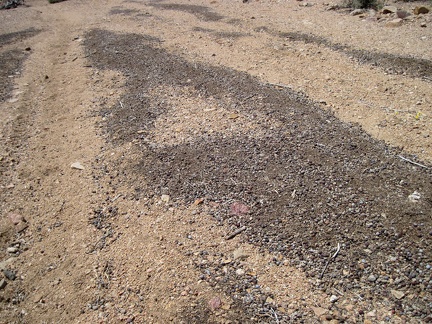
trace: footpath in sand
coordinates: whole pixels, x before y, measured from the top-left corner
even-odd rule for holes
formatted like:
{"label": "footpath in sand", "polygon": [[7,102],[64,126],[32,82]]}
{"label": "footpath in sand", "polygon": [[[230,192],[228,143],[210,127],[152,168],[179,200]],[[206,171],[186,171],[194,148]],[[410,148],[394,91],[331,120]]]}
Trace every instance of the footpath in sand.
{"label": "footpath in sand", "polygon": [[[423,322],[432,320],[432,254],[429,243],[432,237],[432,140],[430,136],[432,109],[432,14],[411,15],[395,25],[395,15],[367,11],[357,17],[323,2],[269,1],[70,1],[53,4],[41,0],[27,1],[26,6],[0,11],[1,100],[0,183],[0,323],[116,323],[208,323]],[[397,3],[393,5],[410,13],[424,2]]]}

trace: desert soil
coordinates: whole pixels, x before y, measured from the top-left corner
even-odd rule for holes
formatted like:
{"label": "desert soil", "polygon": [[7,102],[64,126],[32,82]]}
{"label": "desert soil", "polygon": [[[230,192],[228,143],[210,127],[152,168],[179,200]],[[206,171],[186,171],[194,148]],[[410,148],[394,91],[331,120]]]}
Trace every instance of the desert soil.
{"label": "desert soil", "polygon": [[432,136],[432,13],[413,15],[415,6],[432,7],[430,2],[402,2],[388,3],[411,14],[399,21],[394,13],[366,11],[357,15],[326,1],[226,0],[134,0],[66,1],[50,5],[46,0],[27,0],[24,6],[0,12],[0,207],[0,323],[318,323],[432,322]]}

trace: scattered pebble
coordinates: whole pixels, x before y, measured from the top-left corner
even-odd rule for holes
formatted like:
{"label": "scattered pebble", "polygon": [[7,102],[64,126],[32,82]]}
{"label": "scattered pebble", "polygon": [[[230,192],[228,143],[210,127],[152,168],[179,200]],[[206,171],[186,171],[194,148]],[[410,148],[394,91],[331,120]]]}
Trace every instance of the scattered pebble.
{"label": "scattered pebble", "polygon": [[415,191],[413,193],[408,196],[409,201],[414,202],[418,202],[420,200],[421,196],[419,192]]}
{"label": "scattered pebble", "polygon": [[1,279],[0,282],[0,290],[5,288],[7,286],[7,282],[3,279]]}
{"label": "scattered pebble", "polygon": [[396,290],[391,290],[391,294],[397,299],[401,299],[405,296],[404,292]]}
{"label": "scattered pebble", "polygon": [[7,250],[8,253],[15,253],[19,251],[20,250],[16,247],[8,247]]}
{"label": "scattered pebble", "polygon": [[9,220],[15,225],[19,224],[20,222],[24,222],[26,221],[24,217],[22,215],[15,213],[9,213],[8,216]]}
{"label": "scattered pebble", "polygon": [[80,162],[75,162],[71,164],[71,168],[74,169],[80,170],[84,170],[84,168]]}
{"label": "scattered pebble", "polygon": [[334,303],[339,299],[336,295],[332,295],[330,298],[330,302],[333,303]]}
{"label": "scattered pebble", "polygon": [[4,269],[6,270],[3,270],[3,272],[6,278],[12,281],[16,279],[16,275],[14,271],[8,269]]}
{"label": "scattered pebble", "polygon": [[213,298],[209,300],[208,304],[210,309],[213,311],[218,309],[222,306],[222,302],[220,298],[218,297],[213,297]]}
{"label": "scattered pebble", "polygon": [[249,256],[242,248],[238,248],[233,252],[233,256],[234,260],[243,260],[248,258]]}
{"label": "scattered pebble", "polygon": [[368,277],[368,281],[371,282],[375,282],[377,279],[377,277],[372,274]]}

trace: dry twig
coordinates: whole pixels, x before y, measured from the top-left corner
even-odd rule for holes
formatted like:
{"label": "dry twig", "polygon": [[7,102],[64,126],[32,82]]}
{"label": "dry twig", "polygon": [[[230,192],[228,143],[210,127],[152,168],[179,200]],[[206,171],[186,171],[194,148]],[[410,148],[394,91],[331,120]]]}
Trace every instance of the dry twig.
{"label": "dry twig", "polygon": [[335,253],[331,256],[330,257],[327,261],[325,266],[319,278],[320,279],[322,279],[325,272],[329,264],[332,259],[335,259],[338,254],[340,250],[340,244],[338,243],[337,249]]}
{"label": "dry twig", "polygon": [[428,167],[419,163],[415,162],[400,155],[398,155],[399,158],[405,161],[418,166],[428,169]]}
{"label": "dry twig", "polygon": [[239,234],[246,230],[246,226],[244,226],[238,229],[234,232],[226,237],[226,240],[228,240],[232,239]]}

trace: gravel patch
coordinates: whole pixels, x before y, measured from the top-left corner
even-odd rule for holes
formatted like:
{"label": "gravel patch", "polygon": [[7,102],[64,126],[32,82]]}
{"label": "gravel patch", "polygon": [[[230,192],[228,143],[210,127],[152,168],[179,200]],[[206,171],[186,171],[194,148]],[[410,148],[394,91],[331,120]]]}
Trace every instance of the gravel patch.
{"label": "gravel patch", "polygon": [[[387,53],[383,53],[373,52],[361,49],[354,49],[342,44],[334,43],[325,38],[316,35],[293,32],[284,32],[279,34],[279,36],[290,41],[300,41],[309,44],[313,44],[320,45],[345,54],[355,59],[361,64],[367,64],[381,68],[387,73],[390,74],[404,75],[410,77],[421,78],[428,81],[432,81],[432,62],[428,60],[411,57],[407,57],[399,56]],[[261,31],[269,31],[264,29]]]}
{"label": "gravel patch", "polygon": [[[204,198],[213,208],[212,213],[217,221],[228,224],[233,231],[244,226],[247,240],[263,249],[286,256],[292,264],[302,269],[320,290],[327,292],[336,309],[345,299],[355,300],[362,308],[357,315],[362,318],[366,310],[371,317],[378,304],[394,315],[431,321],[432,294],[431,275],[432,254],[428,243],[432,234],[431,210],[432,204],[432,181],[430,169],[420,167],[399,158],[400,151],[370,137],[357,125],[344,123],[301,95],[292,91],[262,84],[255,78],[236,71],[188,62],[159,48],[157,40],[136,35],[122,35],[95,29],[87,34],[85,43],[89,57],[96,68],[121,71],[126,78],[126,92],[119,104],[103,109],[104,125],[110,140],[118,146],[133,142],[142,154],[142,159],[130,162],[130,169],[126,173],[139,198],[155,198],[166,194],[178,205]],[[219,115],[222,122],[215,120],[215,125],[222,124],[229,132],[215,126],[197,127],[195,135],[174,144],[164,144],[155,137],[155,124],[179,108],[169,98],[184,96],[178,88],[186,89],[197,98],[229,113]],[[243,127],[242,120],[259,125],[260,136],[255,136],[256,129]],[[234,284],[227,280],[227,288]],[[415,157],[404,156],[414,161]]]}

